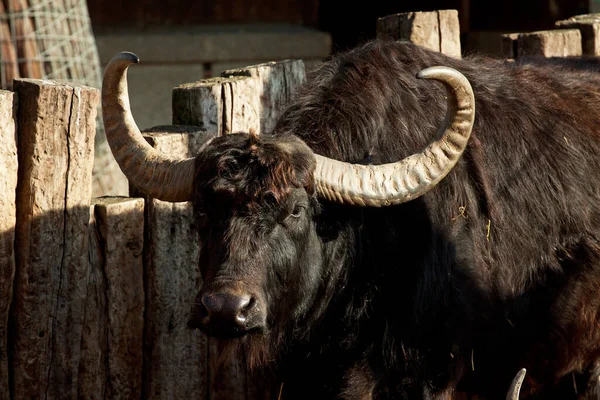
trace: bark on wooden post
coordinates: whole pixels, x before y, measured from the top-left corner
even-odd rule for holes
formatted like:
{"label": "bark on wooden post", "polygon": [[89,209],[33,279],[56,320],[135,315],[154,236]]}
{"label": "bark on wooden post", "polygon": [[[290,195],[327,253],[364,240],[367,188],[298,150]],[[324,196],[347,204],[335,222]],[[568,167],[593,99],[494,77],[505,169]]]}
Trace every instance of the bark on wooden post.
{"label": "bark on wooden post", "polygon": [[14,273],[15,269],[14,245],[16,217],[15,194],[17,183],[17,173],[18,169],[16,131],[15,123],[17,107],[16,97],[12,92],[1,90],[0,95],[0,400],[8,400],[10,396],[9,392],[7,343],[8,315],[12,298]]}
{"label": "bark on wooden post", "polygon": [[97,89],[55,83],[48,81],[21,79],[15,81],[14,89],[19,98],[18,117],[19,181],[17,189],[16,269],[12,318],[14,329],[14,339],[10,346],[14,386],[13,398],[77,398],[79,358],[87,288],[86,281],[88,269],[88,232],[96,113],[99,96]]}
{"label": "bark on wooden post", "polygon": [[579,30],[575,29],[558,29],[554,30],[520,33],[517,39],[518,52],[517,57],[530,56],[556,57],[579,56],[582,54],[582,49],[581,34]]}
{"label": "bark on wooden post", "polygon": [[293,95],[306,79],[304,64],[302,60],[286,60],[278,62],[271,62],[223,72],[221,77],[202,80],[198,82],[177,86],[173,91],[173,123],[177,125],[196,125],[206,130],[215,130],[220,135],[236,132],[247,132],[251,129],[258,133],[271,131],[284,105],[288,103]]}
{"label": "bark on wooden post", "polygon": [[[144,345],[144,377],[143,398],[154,399],[204,399],[207,393],[208,373],[208,358],[206,337],[199,331],[187,326],[200,284],[199,245],[193,224],[193,215],[190,203],[169,203],[147,197],[146,202],[146,236],[145,261],[146,303]],[[204,141],[217,134],[202,131],[197,127],[157,127],[143,133],[147,140],[155,149],[174,157],[189,157],[195,155]],[[132,187],[131,193],[136,193]]]}
{"label": "bark on wooden post", "polygon": [[387,40],[406,40],[428,49],[441,52],[452,57],[461,58],[460,29],[457,10],[437,10],[429,12],[410,12],[388,15],[377,20],[377,38]]}
{"label": "bark on wooden post", "polygon": [[79,398],[140,399],[142,390],[143,343],[144,323],[144,293],[142,251],[144,244],[144,202],[142,198],[106,197],[94,199],[92,209],[90,258],[91,262],[85,329],[82,341],[82,360],[80,367]]}
{"label": "bark on wooden post", "polygon": [[582,54],[590,56],[600,56],[600,15],[596,14],[585,14],[581,15],[575,16],[565,20],[557,21],[555,24],[556,27],[562,29],[576,29],[580,31],[582,42]]}

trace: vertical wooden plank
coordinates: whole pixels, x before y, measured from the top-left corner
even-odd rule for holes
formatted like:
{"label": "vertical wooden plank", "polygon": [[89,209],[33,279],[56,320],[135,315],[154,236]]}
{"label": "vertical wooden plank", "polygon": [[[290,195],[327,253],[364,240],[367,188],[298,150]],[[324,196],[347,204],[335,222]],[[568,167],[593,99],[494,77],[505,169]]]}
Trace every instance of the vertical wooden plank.
{"label": "vertical wooden plank", "polygon": [[[189,327],[188,323],[201,282],[199,263],[199,244],[194,227],[193,213],[190,202],[170,203],[146,198],[146,246],[144,252],[146,304],[144,342],[144,378],[143,397],[151,399],[206,399],[208,391],[208,354],[206,337],[198,330]],[[205,141],[217,133],[200,131],[198,127],[185,127],[179,126],[167,131],[167,127],[158,127],[145,132],[146,140],[157,150],[175,157],[189,157],[195,154]]]}
{"label": "vertical wooden plank", "polygon": [[53,329],[53,349],[51,369],[51,384],[48,396],[62,399],[67,393],[73,398],[77,397],[77,381],[81,340],[87,290],[89,239],[88,230],[92,185],[92,172],[94,156],[94,140],[96,129],[97,106],[99,102],[99,90],[78,86],[72,87],[71,103],[66,142],[68,151],[65,198],[64,250],[58,283],[56,316]]}
{"label": "vertical wooden plank", "polygon": [[216,131],[220,136],[222,133],[222,94],[224,78],[217,77],[186,84],[177,86],[173,89],[172,96],[172,119],[174,125],[188,125],[197,126],[201,129],[209,131]]}
{"label": "vertical wooden plank", "polygon": [[99,93],[97,89],[59,84],[49,81],[20,79],[15,81],[14,88],[19,97],[18,125],[19,177],[16,198],[17,209],[15,290],[13,303],[14,341],[11,345],[15,398],[34,398],[49,397],[76,398],[80,348],[87,286],[86,281],[88,266],[88,233],[95,122]]}
{"label": "vertical wooden plank", "polygon": [[14,248],[16,216],[15,193],[17,182],[18,163],[17,154],[16,127],[15,123],[17,107],[16,98],[12,92],[1,90],[0,95],[0,209],[0,400],[8,400],[10,396],[9,391],[7,341],[8,320],[9,310],[12,298],[15,267]]}
{"label": "vertical wooden plank", "polygon": [[457,10],[437,10],[440,33],[440,52],[457,58],[461,58],[460,26]]}
{"label": "vertical wooden plank", "polygon": [[78,398],[85,400],[100,400],[106,398],[107,370],[107,317],[106,312],[107,308],[106,289],[103,267],[104,263],[104,253],[101,243],[100,231],[96,217],[96,200],[92,204],[90,210],[89,237],[89,258],[90,266],[87,281],[87,293],[84,323],[81,342],[81,351],[78,375]]}
{"label": "vertical wooden plank", "polygon": [[508,34],[501,34],[501,52],[503,57],[507,59],[516,59],[518,54],[518,41],[519,33],[510,33]]}
{"label": "vertical wooden plank", "polygon": [[142,386],[142,366],[144,302],[142,252],[144,241],[144,200],[140,198],[114,197],[103,197],[94,199],[91,206],[90,229],[88,292],[86,307],[86,315],[82,339],[78,385],[78,399],[140,399]]}
{"label": "vertical wooden plank", "polygon": [[253,129],[258,134],[271,131],[284,106],[288,103],[296,91],[307,80],[303,60],[284,60],[284,61],[264,63],[243,68],[224,71],[221,78],[213,78],[178,86],[173,91],[173,123],[179,125],[196,125],[208,130],[216,130],[219,135],[237,132],[248,132]]}
{"label": "vertical wooden plank", "polygon": [[577,29],[580,31],[582,42],[582,54],[592,56],[600,56],[600,16],[597,14],[586,14],[575,16],[565,20],[556,21],[555,26],[560,29]]}
{"label": "vertical wooden plank", "polygon": [[223,88],[223,123],[222,134],[254,131],[260,133],[260,100],[256,95],[255,81],[246,77],[233,77],[224,83]]}
{"label": "vertical wooden plank", "polygon": [[410,12],[394,14],[382,17],[377,20],[377,38],[385,40],[406,40],[431,50],[438,51],[453,57],[461,58],[460,33],[460,27],[457,10],[437,10],[428,12]]}
{"label": "vertical wooden plank", "polygon": [[143,342],[145,301],[143,275],[143,261],[142,254],[144,243],[144,198],[109,197],[96,200],[95,210],[97,224],[101,239],[100,244],[104,254],[103,273],[106,284],[107,336],[107,380],[106,397],[112,399],[140,399],[142,390]]}
{"label": "vertical wooden plank", "polygon": [[408,12],[394,14],[379,18],[377,21],[377,38],[387,40],[408,40],[418,45],[434,51],[440,51],[440,35],[437,12]]}
{"label": "vertical wooden plank", "polygon": [[[244,90],[232,91],[232,98],[234,103],[243,103],[245,97],[254,104],[259,121],[258,130],[255,122],[251,122],[257,133],[268,133],[272,131],[279,116],[297,90],[306,80],[305,66],[302,60],[284,60],[284,61],[264,63],[243,68],[223,71],[221,76],[228,77],[246,77],[250,79],[237,82],[237,88],[244,86]],[[234,126],[239,115],[232,116]],[[251,118],[257,118],[253,114]]]}
{"label": "vertical wooden plank", "polygon": [[557,30],[539,31],[519,34],[518,39],[518,57],[529,56],[557,57],[578,56],[582,55],[582,49],[581,34],[579,30],[575,29],[555,29]]}
{"label": "vertical wooden plank", "polygon": [[258,129],[259,124],[258,113],[258,102],[253,93],[248,87],[252,82],[245,77],[234,77],[228,78],[216,77],[178,86],[173,89],[172,105],[173,123],[177,125],[184,125],[197,126],[204,130],[215,131],[220,135],[236,132],[246,132],[250,129]]}

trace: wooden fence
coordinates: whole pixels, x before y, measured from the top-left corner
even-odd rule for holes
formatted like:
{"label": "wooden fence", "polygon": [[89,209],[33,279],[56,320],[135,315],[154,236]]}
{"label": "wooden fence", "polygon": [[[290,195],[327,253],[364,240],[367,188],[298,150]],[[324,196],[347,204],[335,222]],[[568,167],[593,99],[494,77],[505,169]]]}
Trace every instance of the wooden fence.
{"label": "wooden fence", "polygon": [[[219,370],[210,367],[218,352],[214,342],[188,326],[201,282],[198,261],[198,243],[194,234],[191,208],[188,203],[167,203],[138,195],[133,187],[129,197],[91,198],[91,189],[96,109],[99,99],[98,89],[39,80],[17,79],[11,91],[0,91],[0,282],[0,400],[17,399],[263,399],[276,398],[281,384],[268,377],[251,375],[239,359]],[[223,72],[220,77],[178,86],[173,91],[173,125],[158,126],[143,133],[154,148],[180,158],[194,155],[207,138],[236,131],[269,132],[285,104],[306,79],[302,60],[288,60]],[[407,39],[460,58],[460,44],[456,12],[444,11],[399,14],[379,19],[379,36],[389,39]],[[595,26],[595,20],[582,18],[576,22]],[[517,54],[525,54],[525,44],[520,46]],[[590,39],[580,32],[579,41]]]}

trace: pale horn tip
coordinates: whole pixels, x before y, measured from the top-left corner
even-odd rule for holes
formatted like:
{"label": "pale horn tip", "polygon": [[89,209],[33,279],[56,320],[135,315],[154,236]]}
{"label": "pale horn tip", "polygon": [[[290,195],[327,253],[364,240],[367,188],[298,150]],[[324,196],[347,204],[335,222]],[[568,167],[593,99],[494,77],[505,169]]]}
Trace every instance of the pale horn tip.
{"label": "pale horn tip", "polygon": [[518,400],[520,395],[520,391],[527,371],[525,368],[521,368],[516,375],[511,383],[509,390],[506,397],[506,400]]}
{"label": "pale horn tip", "polygon": [[137,64],[141,61],[140,60],[138,56],[132,52],[126,51],[124,51],[117,54],[111,59],[110,63],[116,63],[128,65],[133,64]]}

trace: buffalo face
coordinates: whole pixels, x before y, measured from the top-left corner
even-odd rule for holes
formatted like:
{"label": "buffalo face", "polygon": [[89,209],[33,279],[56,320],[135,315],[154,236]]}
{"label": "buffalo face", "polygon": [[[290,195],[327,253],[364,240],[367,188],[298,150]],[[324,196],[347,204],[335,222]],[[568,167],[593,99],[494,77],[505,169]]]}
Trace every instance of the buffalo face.
{"label": "buffalo face", "polygon": [[285,321],[300,321],[309,308],[319,283],[321,267],[320,246],[316,230],[315,218],[319,210],[312,178],[315,166],[314,156],[304,143],[294,137],[282,138],[258,137],[251,135],[234,134],[212,140],[197,159],[196,186],[193,202],[202,249],[200,259],[203,283],[195,310],[195,319],[199,327],[208,334],[222,338],[240,337],[253,333],[268,334],[287,325]]}

